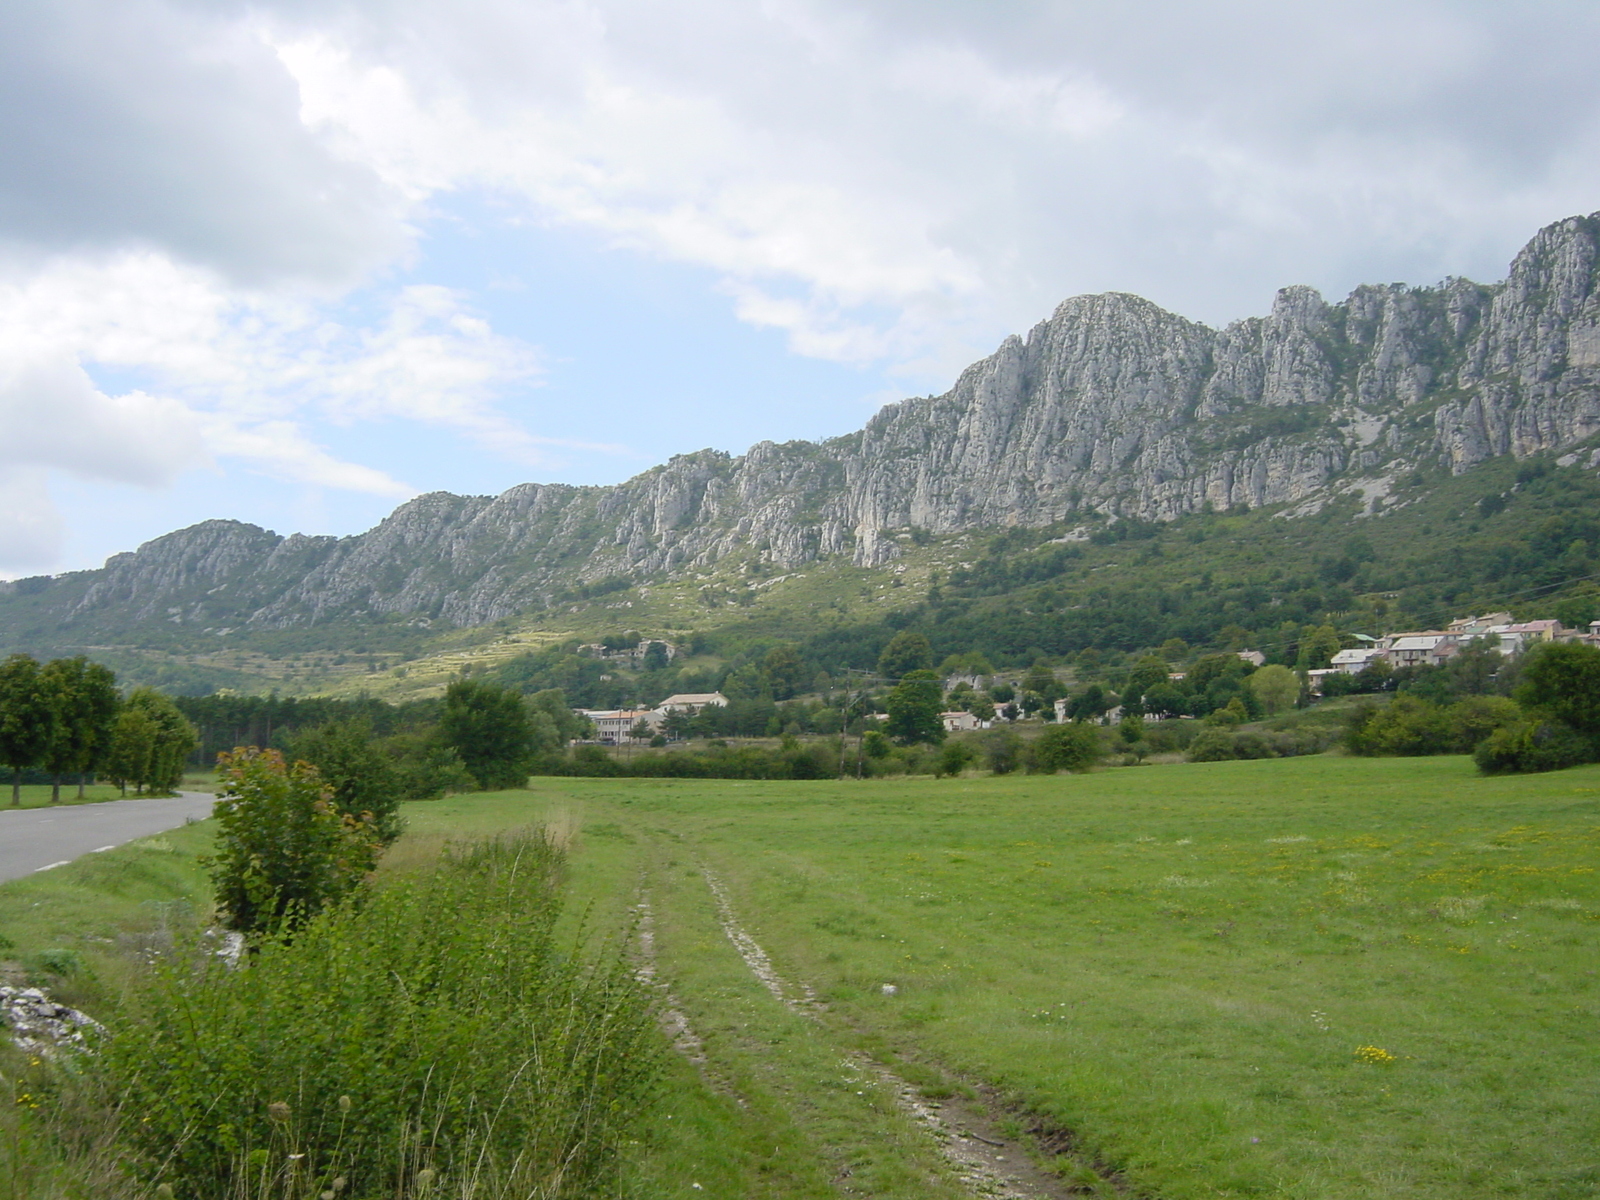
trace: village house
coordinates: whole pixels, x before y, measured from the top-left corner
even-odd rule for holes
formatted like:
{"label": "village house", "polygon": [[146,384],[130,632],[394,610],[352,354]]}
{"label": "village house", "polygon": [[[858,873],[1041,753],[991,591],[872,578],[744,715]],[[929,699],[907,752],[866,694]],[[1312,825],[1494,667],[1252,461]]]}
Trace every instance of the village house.
{"label": "village house", "polygon": [[991,722],[979,720],[973,713],[962,711],[952,711],[939,714],[946,733],[953,733],[964,732],[990,728]]}
{"label": "village house", "polygon": [[663,718],[658,710],[634,709],[608,710],[581,710],[576,710],[591,721],[595,728],[594,740],[603,744],[613,745],[634,744],[645,739],[635,738],[632,733],[641,721],[650,729],[650,737],[659,731]]}
{"label": "village house", "polygon": [[1556,640],[1564,632],[1560,622],[1555,620],[1539,620],[1523,623],[1500,625],[1491,628],[1488,632],[1499,639],[1501,654],[1510,655],[1522,653],[1538,642]]}
{"label": "village house", "polygon": [[1375,646],[1365,646],[1357,648],[1342,650],[1333,655],[1328,669],[1309,672],[1313,677],[1331,673],[1356,674],[1384,655],[1384,651]]}
{"label": "village house", "polygon": [[728,698],[720,692],[711,693],[683,693],[669,696],[658,704],[655,711],[660,714],[663,719],[671,713],[680,712],[693,716],[706,707],[727,707]]}
{"label": "village house", "polygon": [[1459,639],[1459,635],[1442,631],[1433,630],[1385,636],[1383,651],[1392,666],[1397,669],[1426,665],[1437,665],[1435,660],[1439,646],[1446,644],[1452,644]]}
{"label": "village house", "polygon": [[1479,616],[1460,618],[1449,623],[1447,627],[1448,631],[1465,640],[1488,634],[1494,629],[1509,626],[1514,619],[1511,613],[1502,611]]}

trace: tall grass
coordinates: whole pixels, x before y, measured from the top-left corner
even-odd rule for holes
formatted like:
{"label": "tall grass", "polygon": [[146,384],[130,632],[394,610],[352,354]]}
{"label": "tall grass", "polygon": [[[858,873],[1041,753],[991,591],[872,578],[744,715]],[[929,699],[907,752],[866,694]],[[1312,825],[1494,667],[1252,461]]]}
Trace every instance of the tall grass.
{"label": "tall grass", "polygon": [[447,849],[435,871],[391,877],[360,905],[346,904],[320,915],[287,940],[266,941],[237,971],[204,953],[158,965],[138,985],[94,1058],[132,1173],[147,1193],[165,1183],[180,1200],[418,1197],[545,1198],[585,1196],[607,1186],[625,1129],[650,1099],[657,1080],[656,1038],[645,997],[617,946],[591,959],[556,941],[561,851],[542,834],[522,834]]}

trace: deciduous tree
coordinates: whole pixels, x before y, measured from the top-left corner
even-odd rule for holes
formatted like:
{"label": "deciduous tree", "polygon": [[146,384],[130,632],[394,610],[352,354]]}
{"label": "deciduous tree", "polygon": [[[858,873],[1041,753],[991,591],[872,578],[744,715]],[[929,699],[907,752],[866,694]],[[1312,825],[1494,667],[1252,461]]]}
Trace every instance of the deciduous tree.
{"label": "deciduous tree", "polygon": [[911,672],[929,670],[932,665],[932,649],[927,637],[921,633],[909,630],[902,630],[891,639],[880,655],[878,662],[879,673],[890,680],[899,680]]}
{"label": "deciduous tree", "polygon": [[403,823],[398,813],[399,793],[396,773],[388,756],[375,744],[370,719],[359,718],[330,722],[302,734],[292,742],[292,757],[312,764],[329,791],[333,805],[340,814],[370,821],[386,845],[402,833]]}
{"label": "deciduous tree", "polygon": [[941,718],[942,690],[938,677],[933,671],[924,669],[908,672],[891,692],[886,703],[888,718],[885,724],[885,733],[903,746],[922,743],[939,744],[944,740],[945,732]]}
{"label": "deciduous tree", "polygon": [[529,711],[520,694],[491,683],[462,680],[448,685],[439,727],[446,742],[455,749],[469,772],[484,791],[523,785],[530,771],[534,755],[534,731]]}
{"label": "deciduous tree", "polygon": [[40,678],[56,714],[54,734],[42,765],[52,774],[52,803],[59,802],[61,775],[77,772],[79,798],[83,796],[85,775],[108,751],[113,726],[120,706],[114,673],[106,666],[78,657],[51,660],[41,668]]}
{"label": "deciduous tree", "polygon": [[198,744],[197,732],[168,696],[151,688],[137,688],[127,697],[123,708],[146,712],[156,729],[145,785],[150,792],[173,792],[181,785],[185,763]]}
{"label": "deciduous tree", "polygon": [[40,667],[36,660],[25,654],[12,654],[0,664],[0,763],[12,770],[12,806],[20,806],[21,775],[24,770],[41,764],[55,737],[56,713],[40,676]]}
{"label": "deciduous tree", "polygon": [[1047,774],[1062,770],[1080,772],[1087,771],[1099,761],[1103,753],[1101,741],[1095,727],[1075,722],[1048,727],[1034,743],[1034,758],[1038,767]]}
{"label": "deciduous tree", "polygon": [[1268,715],[1276,714],[1287,710],[1293,706],[1299,697],[1301,688],[1300,680],[1296,673],[1283,665],[1270,664],[1260,668],[1247,678],[1246,685],[1255,695]]}
{"label": "deciduous tree", "polygon": [[1537,646],[1528,653],[1515,697],[1524,707],[1568,725],[1582,734],[1592,737],[1600,736],[1600,649],[1578,643],[1548,643]]}

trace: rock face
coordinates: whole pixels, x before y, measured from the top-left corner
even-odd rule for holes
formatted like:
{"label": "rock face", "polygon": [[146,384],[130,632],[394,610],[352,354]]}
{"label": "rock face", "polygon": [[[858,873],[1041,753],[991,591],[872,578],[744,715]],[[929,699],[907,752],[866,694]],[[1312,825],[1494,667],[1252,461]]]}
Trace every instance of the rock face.
{"label": "rock face", "polygon": [[982,526],[1049,524],[1080,512],[1163,520],[1211,506],[1315,502],[1336,489],[1431,463],[1462,473],[1491,455],[1523,455],[1572,445],[1600,431],[1599,215],[1566,219],[1541,231],[1515,259],[1505,282],[1491,287],[1453,278],[1436,287],[1364,286],[1336,305],[1304,286],[1281,290],[1269,315],[1213,330],[1124,293],[1074,297],[1029,332],[967,369],[947,394],[886,406],[859,432],[823,442],[760,443],[738,458],[711,449],[679,457],[613,488],[522,485],[494,498],[430,494],[408,502],[370,532],[349,538],[280,537],[252,526],[215,520],[163,537],[66,582],[20,581],[0,611],[33,587],[32,620],[91,627],[151,619],[211,627],[276,628],[387,615],[470,626],[557,601],[566,590],[615,576],[632,579],[709,567],[731,554],[752,554],[785,568],[839,553],[878,566],[897,552],[884,532],[914,526],[941,533]]}

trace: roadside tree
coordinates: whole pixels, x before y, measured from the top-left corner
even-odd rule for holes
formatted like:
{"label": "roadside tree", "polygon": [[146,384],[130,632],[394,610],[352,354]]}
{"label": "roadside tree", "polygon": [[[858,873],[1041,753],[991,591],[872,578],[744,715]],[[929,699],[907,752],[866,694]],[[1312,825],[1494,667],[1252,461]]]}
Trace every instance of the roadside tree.
{"label": "roadside tree", "polygon": [[77,773],[78,797],[84,794],[85,776],[109,750],[111,732],[121,703],[112,670],[79,656],[53,660],[42,666],[39,677],[55,713],[54,734],[42,765],[52,774],[52,803],[59,802],[62,774]]}
{"label": "roadside tree", "polygon": [[107,751],[102,764],[107,777],[126,794],[127,785],[134,784],[137,793],[149,778],[152,757],[157,735],[157,728],[147,713],[141,709],[124,708],[113,723]]}
{"label": "roadside tree", "polygon": [[112,728],[105,768],[113,782],[125,789],[131,782],[137,792],[172,792],[181,784],[185,762],[198,746],[198,734],[168,696],[149,688],[137,688],[126,698]]}
{"label": "roadside tree", "polygon": [[41,678],[39,664],[28,654],[13,654],[0,663],[0,764],[12,770],[12,806],[20,806],[21,775],[24,770],[41,764],[55,738],[56,714]]}

